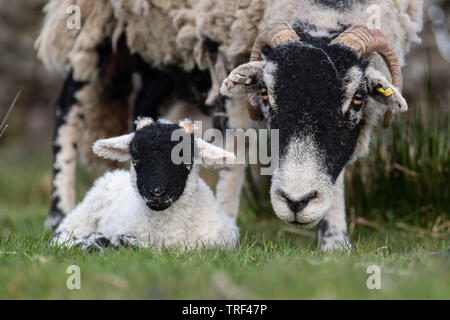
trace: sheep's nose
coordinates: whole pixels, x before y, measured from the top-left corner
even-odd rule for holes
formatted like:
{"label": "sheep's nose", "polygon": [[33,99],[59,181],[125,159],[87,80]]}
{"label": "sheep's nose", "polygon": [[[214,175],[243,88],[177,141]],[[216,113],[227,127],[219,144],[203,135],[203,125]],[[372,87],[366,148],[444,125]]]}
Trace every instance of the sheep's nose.
{"label": "sheep's nose", "polygon": [[310,201],[317,197],[317,191],[313,191],[309,193],[304,196],[299,200],[293,200],[289,197],[282,191],[280,191],[281,196],[286,200],[288,206],[292,212],[296,213],[300,212],[307,206]]}
{"label": "sheep's nose", "polygon": [[156,197],[160,197],[165,194],[165,190],[162,190],[161,187],[153,187],[155,188],[150,188],[150,190],[149,190],[152,195]]}

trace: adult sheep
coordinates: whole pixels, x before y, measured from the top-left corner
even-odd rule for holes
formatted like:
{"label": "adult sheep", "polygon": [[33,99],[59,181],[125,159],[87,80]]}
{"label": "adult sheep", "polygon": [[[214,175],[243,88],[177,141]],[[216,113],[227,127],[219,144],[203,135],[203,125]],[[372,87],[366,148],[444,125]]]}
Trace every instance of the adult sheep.
{"label": "adult sheep", "polygon": [[[227,1],[193,0],[166,1],[152,0],[53,0],[48,3],[45,25],[37,43],[40,57],[49,68],[63,72],[66,79],[55,109],[54,168],[52,207],[47,225],[55,227],[64,215],[73,209],[75,196],[73,185],[77,149],[88,163],[93,161],[89,147],[96,139],[123,134],[129,128],[128,115],[156,117],[169,98],[200,105],[204,111],[216,110],[216,126],[224,124],[233,128],[248,128],[252,125],[247,110],[253,119],[265,121],[271,129],[280,129],[280,168],[274,172],[271,190],[271,201],[277,215],[284,221],[310,227],[321,221],[319,228],[322,232],[321,248],[325,250],[349,247],[346,233],[343,176],[345,166],[367,152],[371,128],[379,116],[383,115],[386,126],[394,113],[408,108],[401,94],[401,68],[412,44],[419,41],[418,34],[422,26],[422,0],[355,0],[339,1],[317,0],[231,0]],[[223,210],[230,214],[237,213],[245,166],[235,166],[230,170],[221,171],[216,194]],[[82,29],[69,30],[66,26],[69,5],[77,5],[81,8]],[[133,109],[127,104],[133,91],[133,74],[139,74],[141,81]],[[380,18],[380,29],[370,29],[366,27],[373,13]],[[218,88],[231,70],[230,77],[223,82],[221,97]]]}

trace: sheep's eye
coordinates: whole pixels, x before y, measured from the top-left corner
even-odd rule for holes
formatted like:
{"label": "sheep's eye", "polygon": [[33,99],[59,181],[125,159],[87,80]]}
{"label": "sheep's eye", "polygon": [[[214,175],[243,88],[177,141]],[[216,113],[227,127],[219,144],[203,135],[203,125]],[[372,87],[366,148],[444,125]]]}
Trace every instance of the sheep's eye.
{"label": "sheep's eye", "polygon": [[132,158],[133,165],[135,166],[139,164],[140,160],[139,161],[138,157],[134,156]]}
{"label": "sheep's eye", "polygon": [[364,97],[360,94],[356,94],[353,98],[352,103],[353,107],[357,110],[361,109],[362,106],[364,102]]}
{"label": "sheep's eye", "polygon": [[262,88],[260,92],[260,94],[264,102],[268,102],[269,100],[269,96],[266,88]]}

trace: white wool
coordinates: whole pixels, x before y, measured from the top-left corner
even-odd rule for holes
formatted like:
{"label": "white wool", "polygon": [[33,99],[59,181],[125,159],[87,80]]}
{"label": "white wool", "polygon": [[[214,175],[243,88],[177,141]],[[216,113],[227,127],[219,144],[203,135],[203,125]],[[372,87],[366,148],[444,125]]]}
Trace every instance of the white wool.
{"label": "white wool", "polygon": [[[263,28],[275,22],[284,21],[291,23],[300,20],[317,26],[319,30],[310,32],[320,35],[331,29],[338,29],[340,25],[362,24],[367,25],[372,13],[366,10],[372,5],[377,5],[380,10],[381,22],[381,31],[389,38],[399,57],[401,65],[412,44],[420,42],[418,35],[422,28],[422,0],[368,0],[361,4],[355,3],[351,9],[339,11],[319,4],[313,0],[230,0],[226,1],[194,0],[162,1],[158,0],[51,0],[46,7],[46,19],[40,36],[36,44],[39,56],[50,69],[68,70],[70,66],[82,62],[100,41],[107,36],[124,31],[127,35],[127,42],[132,52],[139,52],[147,61],[156,66],[174,64],[182,65],[187,69],[193,69],[195,61],[200,68],[206,68],[207,64],[202,46],[203,39],[207,37],[220,43],[219,51],[225,56],[230,70],[247,60],[256,37]],[[81,30],[69,30],[65,25],[68,16],[66,12],[67,7],[73,4],[79,5],[82,11],[83,25]],[[375,55],[373,61],[382,66],[381,60]]]}
{"label": "white wool", "polygon": [[221,211],[212,191],[198,175],[198,169],[194,169],[188,179],[185,191],[181,197],[166,210],[159,212],[149,209],[137,191],[132,185],[133,174],[128,171],[118,170],[107,173],[97,180],[82,202],[65,218],[56,231],[60,236],[56,238],[55,244],[65,244],[69,246],[73,244],[72,238],[81,239],[93,233],[101,233],[115,245],[118,245],[118,237],[125,235],[136,237],[139,246],[160,249],[164,247],[179,247],[183,249],[192,249],[212,246],[221,248],[234,247],[238,244],[239,232],[234,219]]}
{"label": "white wool", "polygon": [[[47,68],[62,73],[66,73],[73,69],[75,80],[83,81],[90,80],[95,76],[96,68],[92,68],[92,60],[96,61],[96,46],[108,36],[112,34],[115,22],[112,8],[108,0],[99,0],[93,1],[87,0],[50,0],[44,9],[46,16],[42,31],[36,42],[36,47],[38,50],[38,57],[43,61]],[[67,22],[70,17],[66,10],[73,5],[79,6],[81,15],[81,29],[68,29]]]}
{"label": "white wool", "polygon": [[378,0],[368,0],[362,3],[355,3],[351,9],[347,10],[337,10],[318,4],[313,0],[287,0],[285,1],[268,1],[268,5],[264,16],[262,25],[266,26],[272,23],[284,20],[292,23],[298,19],[310,23],[323,30],[339,29],[339,25],[366,25],[374,13],[366,9],[373,5],[378,6],[381,19],[380,30],[389,39],[396,51],[399,57],[401,65],[404,65],[404,57],[409,51],[411,44],[420,42],[418,35],[422,28],[422,14],[421,9],[423,4],[423,0],[394,0],[390,1]]}
{"label": "white wool", "polygon": [[[296,138],[289,143],[289,147],[280,166],[275,172],[272,182],[270,193],[273,207],[278,217],[284,221],[289,222],[299,222],[303,224],[305,228],[311,227],[318,223],[323,213],[330,208],[333,195],[333,184],[329,175],[324,171],[324,167],[321,156],[317,152],[317,148],[312,138],[308,136]],[[318,193],[318,197],[310,201],[307,207],[299,214],[295,215],[289,208],[285,200],[280,193],[281,192],[287,195],[291,199],[296,200],[314,191]],[[301,179],[294,179],[291,177],[301,177]]]}
{"label": "white wool", "polygon": [[66,119],[66,123],[59,128],[59,133],[58,138],[55,142],[56,145],[61,147],[61,152],[58,153],[54,164],[55,168],[60,171],[54,176],[54,179],[55,190],[65,194],[63,195],[56,192],[51,196],[58,197],[62,200],[60,204],[60,209],[68,212],[72,210],[75,204],[75,193],[72,187],[74,180],[74,175],[76,164],[76,149],[73,145],[77,142],[78,136],[78,130],[77,126],[79,107],[77,106],[72,108]]}
{"label": "white wool", "polygon": [[[166,247],[179,247],[183,249],[192,249],[206,247],[232,248],[238,244],[239,234],[236,224],[236,212],[225,213],[220,207],[211,190],[199,176],[199,165],[194,165],[187,179],[185,188],[180,198],[164,211],[152,211],[146,204],[146,199],[142,197],[138,190],[137,183],[137,174],[132,164],[129,171],[119,170],[107,173],[96,181],[81,203],[64,219],[56,231],[56,235],[52,243],[72,246],[94,234],[101,234],[117,246],[121,245],[120,240],[123,236],[136,238],[137,245],[159,249]],[[134,136],[134,132],[123,136],[99,140],[93,146],[94,151],[97,155],[122,162],[129,160],[129,145]],[[209,164],[219,165],[223,158],[232,163],[236,160],[233,154],[206,142],[200,139],[195,139],[195,145]],[[150,118],[142,118],[137,123],[138,130],[153,123]],[[194,124],[185,119],[178,124],[189,129]],[[158,124],[173,124],[165,119],[159,119]]]}

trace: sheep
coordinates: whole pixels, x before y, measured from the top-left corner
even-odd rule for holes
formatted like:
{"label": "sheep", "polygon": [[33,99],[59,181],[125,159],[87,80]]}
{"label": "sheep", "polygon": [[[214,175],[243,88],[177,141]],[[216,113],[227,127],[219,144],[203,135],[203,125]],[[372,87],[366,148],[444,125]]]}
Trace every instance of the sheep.
{"label": "sheep", "polygon": [[[93,151],[99,156],[113,160],[123,162],[131,160],[130,170],[126,171],[121,169],[107,173],[96,181],[81,203],[61,223],[57,229],[52,241],[52,245],[79,246],[83,248],[100,248],[111,245],[115,247],[128,246],[152,247],[159,250],[166,247],[175,247],[183,249],[193,249],[206,247],[233,248],[238,244],[239,234],[235,216],[229,216],[221,210],[211,190],[199,176],[199,165],[204,164],[217,166],[235,162],[235,155],[193,136],[195,128],[190,120],[182,121],[177,124],[164,120],[154,121],[150,118],[142,118],[137,125],[137,130],[133,133],[113,138],[98,140],[93,146]],[[183,141],[185,139],[195,152],[190,152],[181,164],[174,163],[172,152],[179,142],[176,138],[177,129]],[[188,148],[182,152],[187,153]]]}
{"label": "sheep", "polygon": [[[74,204],[74,160],[78,151],[88,163],[93,160],[87,147],[99,137],[117,135],[126,130],[126,115],[131,114],[128,99],[132,94],[132,75],[137,72],[142,78],[132,117],[152,115],[170,99],[189,101],[214,114],[216,126],[248,129],[260,120],[271,129],[280,129],[280,168],[274,172],[271,188],[271,200],[275,213],[284,221],[304,227],[312,227],[320,222],[318,230],[322,235],[320,246],[323,250],[350,248],[346,230],[343,176],[347,165],[367,153],[371,129],[384,114],[384,125],[388,125],[394,113],[407,111],[407,104],[401,94],[401,68],[412,45],[421,41],[418,35],[422,27],[422,0],[346,0],[340,1],[318,0],[230,0],[226,1],[186,0],[163,2],[156,0],[51,0],[46,8],[47,14],[43,30],[37,42],[39,56],[49,68],[64,73],[66,78],[62,94],[56,105],[56,117],[52,206],[47,225],[54,228]],[[230,170],[221,170],[217,190],[217,198],[223,211],[233,215],[238,211],[245,166],[237,165]],[[65,26],[67,5],[78,4],[83,14],[83,27],[79,30],[68,30]],[[376,31],[364,27],[374,19],[381,21]],[[285,33],[269,43],[277,31]],[[375,42],[382,39],[383,48],[375,46]],[[370,44],[373,48],[361,48]]]}

